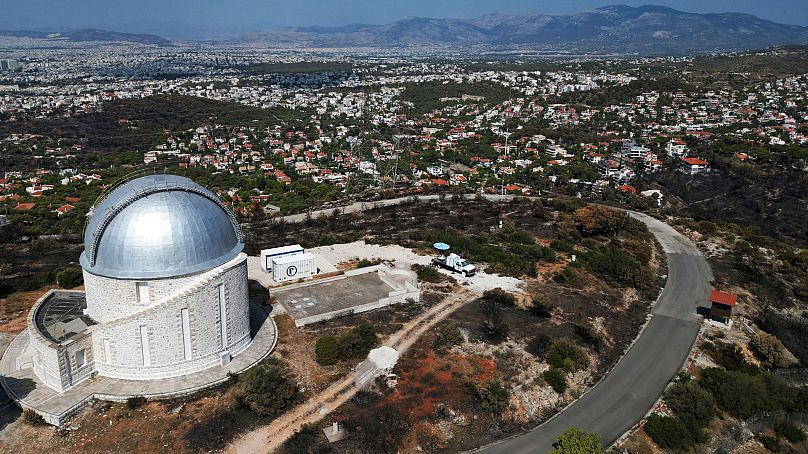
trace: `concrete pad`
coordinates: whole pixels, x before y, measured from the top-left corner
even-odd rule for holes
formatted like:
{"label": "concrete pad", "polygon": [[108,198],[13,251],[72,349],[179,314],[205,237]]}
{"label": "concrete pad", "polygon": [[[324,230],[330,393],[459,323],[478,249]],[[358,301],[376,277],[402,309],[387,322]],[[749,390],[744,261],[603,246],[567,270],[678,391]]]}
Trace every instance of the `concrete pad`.
{"label": "concrete pad", "polygon": [[414,273],[402,270],[394,270],[382,264],[369,267],[347,271],[342,275],[270,289],[270,296],[276,300],[294,320],[298,327],[350,314],[363,312],[410,300],[420,302],[420,288]]}

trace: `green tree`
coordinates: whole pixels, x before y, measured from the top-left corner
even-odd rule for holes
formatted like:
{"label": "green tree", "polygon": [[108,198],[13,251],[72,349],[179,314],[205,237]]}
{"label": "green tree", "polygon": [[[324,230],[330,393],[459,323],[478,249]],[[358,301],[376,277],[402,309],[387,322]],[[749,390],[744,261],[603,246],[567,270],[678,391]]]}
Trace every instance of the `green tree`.
{"label": "green tree", "polygon": [[656,414],[652,414],[648,419],[644,427],[645,431],[654,442],[659,446],[666,449],[684,450],[693,445],[693,442],[690,431],[684,423],[677,418]]}
{"label": "green tree", "polygon": [[554,444],[554,449],[550,451],[550,454],[603,454],[603,449],[600,435],[595,433],[589,433],[577,428],[569,428],[559,436]]}
{"label": "green tree", "polygon": [[65,267],[56,272],[56,279],[60,287],[68,289],[77,287],[83,284],[83,274],[80,268],[74,267]]}
{"label": "green tree", "polygon": [[298,386],[293,379],[278,366],[271,364],[261,364],[246,371],[239,377],[237,397],[238,401],[247,408],[257,414],[274,418],[293,406],[299,400],[300,394]]}
{"label": "green tree", "polygon": [[706,391],[693,382],[682,383],[672,386],[665,397],[665,401],[668,406],[673,412],[688,428],[691,432],[696,433],[709,424],[712,419],[716,416],[716,409],[711,395]]}

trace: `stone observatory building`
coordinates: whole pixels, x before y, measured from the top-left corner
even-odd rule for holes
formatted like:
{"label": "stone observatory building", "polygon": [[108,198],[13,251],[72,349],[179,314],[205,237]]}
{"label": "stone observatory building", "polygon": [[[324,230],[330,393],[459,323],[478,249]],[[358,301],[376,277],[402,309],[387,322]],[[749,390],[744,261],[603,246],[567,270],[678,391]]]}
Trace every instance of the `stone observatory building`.
{"label": "stone observatory building", "polygon": [[52,389],[62,392],[95,375],[125,380],[150,380],[189,375],[228,362],[251,345],[251,334],[246,255],[242,235],[233,215],[214,193],[184,177],[155,174],[131,180],[108,194],[92,209],[84,237],[85,249],[80,258],[85,284],[84,301],[71,305],[64,302],[68,294],[56,294],[42,300],[32,309],[29,325],[33,367],[37,377]]}

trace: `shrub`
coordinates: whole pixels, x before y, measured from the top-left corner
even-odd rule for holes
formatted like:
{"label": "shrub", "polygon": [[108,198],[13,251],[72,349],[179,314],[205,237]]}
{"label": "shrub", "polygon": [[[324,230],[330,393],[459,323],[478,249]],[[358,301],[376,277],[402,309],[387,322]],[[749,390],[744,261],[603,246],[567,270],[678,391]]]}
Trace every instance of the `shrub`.
{"label": "shrub", "polygon": [[238,384],[237,401],[245,407],[259,415],[274,418],[293,406],[299,400],[300,394],[299,389],[294,379],[290,378],[288,373],[276,364],[261,364],[252,368],[241,374]]}
{"label": "shrub", "polygon": [[335,336],[326,335],[321,337],[317,340],[315,348],[316,360],[320,365],[330,365],[334,364],[339,360],[341,356],[337,339]]}
{"label": "shrub", "polygon": [[573,366],[573,371],[584,369],[589,366],[589,360],[584,349],[579,346],[573,341],[567,338],[560,338],[562,339],[553,340],[547,350],[545,356],[545,360],[552,366],[560,369],[564,367],[565,359],[571,359]]}
{"label": "shrub", "polygon": [[317,362],[322,365],[331,365],[337,362],[365,357],[378,343],[374,327],[370,324],[364,321],[349,331],[338,336],[334,336],[328,335],[318,338],[315,347],[315,353]]}
{"label": "shrub", "polygon": [[520,229],[514,229],[506,233],[508,237],[509,242],[513,243],[522,244],[535,244],[535,240],[532,233],[526,230]]}
{"label": "shrub", "polygon": [[437,343],[440,345],[458,345],[463,343],[465,339],[459,329],[456,325],[443,325],[438,329],[437,338]]}
{"label": "shrub", "polygon": [[808,388],[793,387],[788,385],[776,377],[768,373],[751,374],[735,371],[728,371],[718,368],[709,368],[702,371],[698,384],[714,397],[717,406],[737,418],[747,419],[759,413],[779,411],[796,412],[803,412],[808,411]]}
{"label": "shrub", "polygon": [[622,212],[600,205],[590,205],[575,210],[573,217],[575,225],[582,234],[588,236],[605,235],[610,236],[619,233],[621,226],[624,224],[626,217]]}
{"label": "shrub", "polygon": [[334,244],[338,242],[338,240],[334,235],[326,233],[322,234],[321,234],[317,241],[317,245],[320,246],[326,246]]}
{"label": "shrub", "polygon": [[770,452],[777,453],[781,452],[782,447],[781,446],[778,439],[773,436],[761,435],[755,438]]}
{"label": "shrub", "polygon": [[375,333],[375,328],[369,323],[364,321],[349,331],[343,340],[346,347],[345,349],[346,359],[364,358],[379,342]]}
{"label": "shrub", "polygon": [[484,305],[484,317],[482,325],[482,328],[485,334],[495,343],[499,343],[507,339],[509,328],[502,315],[502,311],[498,305],[488,300]]}
{"label": "shrub", "polygon": [[529,342],[526,348],[527,352],[539,358],[545,358],[546,352],[551,342],[551,338],[547,335],[542,333],[538,335]]}
{"label": "shrub", "polygon": [[382,262],[379,260],[373,260],[363,259],[365,258],[358,260],[357,268],[362,268],[369,267],[377,265]]}
{"label": "shrub", "polygon": [[444,277],[438,270],[430,266],[416,264],[411,267],[416,273],[419,280],[424,282],[437,283],[442,281]]}
{"label": "shrub", "polygon": [[749,373],[757,373],[758,367],[748,363],[741,349],[737,346],[733,344],[722,344],[716,348],[708,350],[710,357],[720,366],[729,371],[739,371]]}
{"label": "shrub", "polygon": [[532,303],[528,310],[532,314],[538,317],[544,318],[548,318],[552,316],[552,312],[555,308],[555,305],[551,302],[547,296],[538,294],[532,298]]}
{"label": "shrub", "polygon": [[795,444],[800,443],[806,440],[806,434],[802,430],[792,423],[779,423],[774,428],[775,432],[790,442]]}
{"label": "shrub", "polygon": [[296,454],[300,453],[315,454],[326,454],[334,452],[328,443],[321,429],[316,424],[310,423],[306,423],[298,430],[283,444],[279,450],[280,454]]}
{"label": "shrub", "polygon": [[808,364],[808,316],[798,317],[783,313],[767,306],[755,320],[758,326],[765,331],[777,337],[788,349],[792,353],[805,364]]}
{"label": "shrub", "polygon": [[501,288],[495,288],[490,290],[486,290],[483,294],[483,298],[488,301],[495,303],[500,304],[511,306],[515,305],[516,299],[514,295],[506,291]]}
{"label": "shrub", "polygon": [[500,382],[493,380],[485,384],[474,384],[473,388],[480,402],[481,409],[493,414],[500,414],[508,408],[510,398],[510,394],[508,390],[502,386]]}
{"label": "shrub", "polygon": [[785,368],[794,364],[790,357],[782,342],[774,336],[763,332],[751,336],[750,347],[755,354],[761,361],[764,366],[768,368]]}
{"label": "shrub", "polygon": [[593,247],[590,251],[582,255],[581,259],[585,267],[612,284],[624,287],[633,287],[639,289],[647,289],[652,287],[655,281],[655,277],[649,269],[643,266],[638,259],[612,245]]}
{"label": "shrub", "polygon": [[676,418],[656,414],[652,414],[648,419],[644,427],[645,431],[654,442],[659,446],[666,449],[684,450],[693,445],[689,429],[681,421]]}
{"label": "shrub", "polygon": [[32,425],[41,425],[45,424],[45,420],[40,414],[35,411],[31,409],[27,409],[22,412],[23,419],[27,424]]}
{"label": "shrub", "polygon": [[554,240],[550,242],[550,247],[555,250],[560,252],[564,252],[571,253],[574,249],[574,245],[572,242],[560,240]]}
{"label": "shrub", "polygon": [[693,382],[674,384],[665,396],[665,402],[671,410],[676,416],[692,433],[697,434],[705,427],[706,427],[717,414],[713,400],[710,394]]}
{"label": "shrub", "polygon": [[412,428],[408,415],[391,405],[380,405],[354,414],[345,421],[345,429],[357,445],[356,452],[381,453],[392,453],[397,452]]}
{"label": "shrub", "polygon": [[554,444],[554,449],[550,451],[550,454],[603,454],[602,442],[600,435],[595,433],[588,433],[580,429],[574,428],[569,428],[557,438]]}
{"label": "shrub", "polygon": [[60,287],[70,289],[77,287],[83,284],[83,274],[80,268],[76,267],[66,267],[57,271],[56,275],[56,279]]}
{"label": "shrub", "polygon": [[551,386],[553,390],[562,395],[567,389],[567,384],[565,372],[560,369],[555,367],[551,367],[551,368],[544,372],[543,377],[546,383]]}
{"label": "shrub", "polygon": [[126,401],[126,405],[129,410],[132,410],[140,407],[147,403],[147,399],[142,396],[131,396]]}
{"label": "shrub", "polygon": [[558,273],[554,276],[554,280],[559,283],[575,287],[579,286],[583,283],[580,274],[571,266],[567,264],[562,271]]}
{"label": "shrub", "polygon": [[585,321],[582,323],[575,325],[575,333],[583,342],[593,347],[596,351],[601,349],[605,346],[605,342],[602,336],[595,327],[589,321]]}

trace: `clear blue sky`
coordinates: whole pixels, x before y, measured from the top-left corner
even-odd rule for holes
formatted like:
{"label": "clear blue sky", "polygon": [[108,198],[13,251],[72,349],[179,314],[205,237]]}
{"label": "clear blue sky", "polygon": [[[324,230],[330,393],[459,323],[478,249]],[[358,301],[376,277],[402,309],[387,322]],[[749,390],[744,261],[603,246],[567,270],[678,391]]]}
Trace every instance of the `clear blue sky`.
{"label": "clear blue sky", "polygon": [[373,0],[300,0],[286,1],[264,0],[121,0],[3,0],[0,9],[0,29],[20,29],[29,28],[58,30],[83,27],[108,27],[131,32],[138,31],[168,34],[175,27],[179,36],[190,30],[196,35],[223,35],[295,25],[342,25],[350,23],[384,23],[410,16],[466,18],[494,12],[512,13],[535,12],[549,14],[562,14],[579,12],[610,4],[625,4],[636,6],[647,4],[659,4],[690,12],[744,12],[778,22],[808,26],[808,0],[612,0]]}

